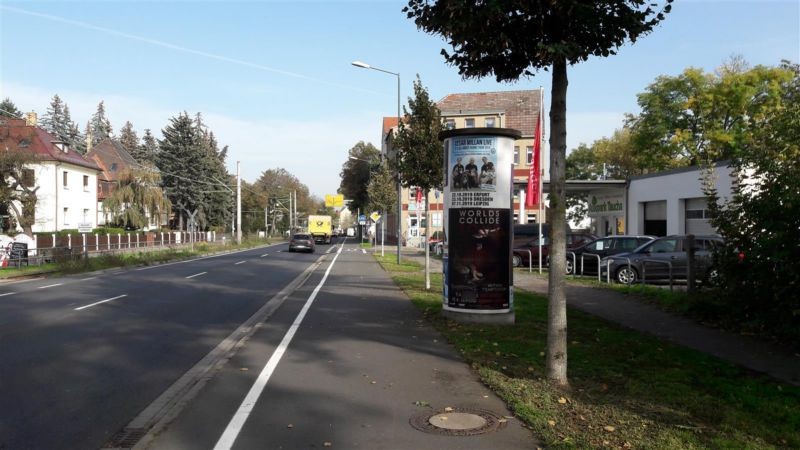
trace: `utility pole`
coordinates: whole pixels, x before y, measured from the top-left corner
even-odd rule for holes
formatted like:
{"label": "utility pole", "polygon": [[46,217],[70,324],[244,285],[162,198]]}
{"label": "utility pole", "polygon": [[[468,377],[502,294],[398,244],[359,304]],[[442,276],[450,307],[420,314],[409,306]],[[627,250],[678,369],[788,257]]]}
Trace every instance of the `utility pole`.
{"label": "utility pole", "polygon": [[241,222],[241,189],[240,166],[240,161],[237,161],[237,223],[236,236],[237,244],[241,244],[242,237]]}
{"label": "utility pole", "polygon": [[268,218],[269,197],[268,196],[265,205],[264,213],[265,227],[265,238],[268,238],[269,233]]}

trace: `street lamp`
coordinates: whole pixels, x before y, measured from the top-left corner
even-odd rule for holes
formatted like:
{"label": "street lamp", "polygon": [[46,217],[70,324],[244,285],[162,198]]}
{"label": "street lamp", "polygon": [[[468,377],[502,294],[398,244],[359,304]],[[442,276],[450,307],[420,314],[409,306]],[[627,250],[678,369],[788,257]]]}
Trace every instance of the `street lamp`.
{"label": "street lamp", "polygon": [[[396,175],[397,181],[397,237],[397,264],[400,264],[401,260],[402,215],[402,189],[399,171]],[[360,61],[353,61],[351,65],[361,68],[374,70],[393,75],[397,77],[397,125],[399,131],[399,127],[401,118],[400,106],[401,104],[400,95],[400,74],[375,67]],[[396,150],[395,154],[396,162],[397,163],[398,153]],[[395,165],[399,168],[399,164]]]}

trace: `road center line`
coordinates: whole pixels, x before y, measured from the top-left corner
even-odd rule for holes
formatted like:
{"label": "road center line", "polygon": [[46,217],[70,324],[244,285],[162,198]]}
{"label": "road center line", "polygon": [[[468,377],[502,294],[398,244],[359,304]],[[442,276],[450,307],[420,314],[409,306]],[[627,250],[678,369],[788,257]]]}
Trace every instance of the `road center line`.
{"label": "road center line", "polygon": [[78,281],[86,281],[91,280],[97,278],[95,277],[89,277],[87,278],[81,279]]}
{"label": "road center line", "polygon": [[38,289],[43,289],[53,287],[60,286],[64,283],[56,283],[58,284],[54,284],[45,286],[38,287]]}
{"label": "road center line", "polygon": [[10,292],[6,293],[0,294],[0,297],[11,295],[15,294],[15,292]]}
{"label": "road center line", "polygon": [[236,263],[234,264],[237,265],[245,263],[247,261],[240,261]]}
{"label": "road center line", "polygon": [[87,305],[73,309],[76,311],[78,311],[94,306],[114,300],[128,296],[126,295],[128,294],[124,294],[115,297],[103,300]]}
{"label": "road center line", "polygon": [[281,358],[286,351],[290,343],[321,288],[324,284],[341,252],[341,247],[331,262],[323,277],[309,297],[295,320],[259,375],[257,379],[233,416],[222,435],[216,444],[214,450],[230,450],[243,427]]}
{"label": "road center line", "polygon": [[266,254],[261,255],[262,258],[268,256],[269,254],[268,253]]}
{"label": "road center line", "polygon": [[201,275],[207,274],[207,272],[203,272],[199,273],[185,277],[186,279],[190,279]]}

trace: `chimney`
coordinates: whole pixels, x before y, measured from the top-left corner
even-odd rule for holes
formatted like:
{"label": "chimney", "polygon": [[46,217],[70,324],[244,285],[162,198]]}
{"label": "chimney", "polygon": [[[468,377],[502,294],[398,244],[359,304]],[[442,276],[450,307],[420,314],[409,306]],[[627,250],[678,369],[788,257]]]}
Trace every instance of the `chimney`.
{"label": "chimney", "polygon": [[28,126],[37,126],[38,118],[37,113],[33,111],[32,111],[25,114],[25,119],[27,127]]}

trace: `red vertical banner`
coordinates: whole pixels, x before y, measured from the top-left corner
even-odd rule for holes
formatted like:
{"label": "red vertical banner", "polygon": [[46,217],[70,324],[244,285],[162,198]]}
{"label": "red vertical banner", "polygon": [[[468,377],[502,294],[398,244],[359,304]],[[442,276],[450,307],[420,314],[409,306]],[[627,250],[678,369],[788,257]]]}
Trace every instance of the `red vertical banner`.
{"label": "red vertical banner", "polygon": [[528,181],[526,196],[526,207],[531,207],[540,203],[540,194],[539,190],[540,182],[541,167],[540,163],[541,159],[541,116],[537,119],[536,131],[534,137],[533,154],[529,170]]}
{"label": "red vertical banner", "polygon": [[418,187],[416,189],[416,203],[417,211],[418,211],[422,208],[423,194],[422,189]]}

